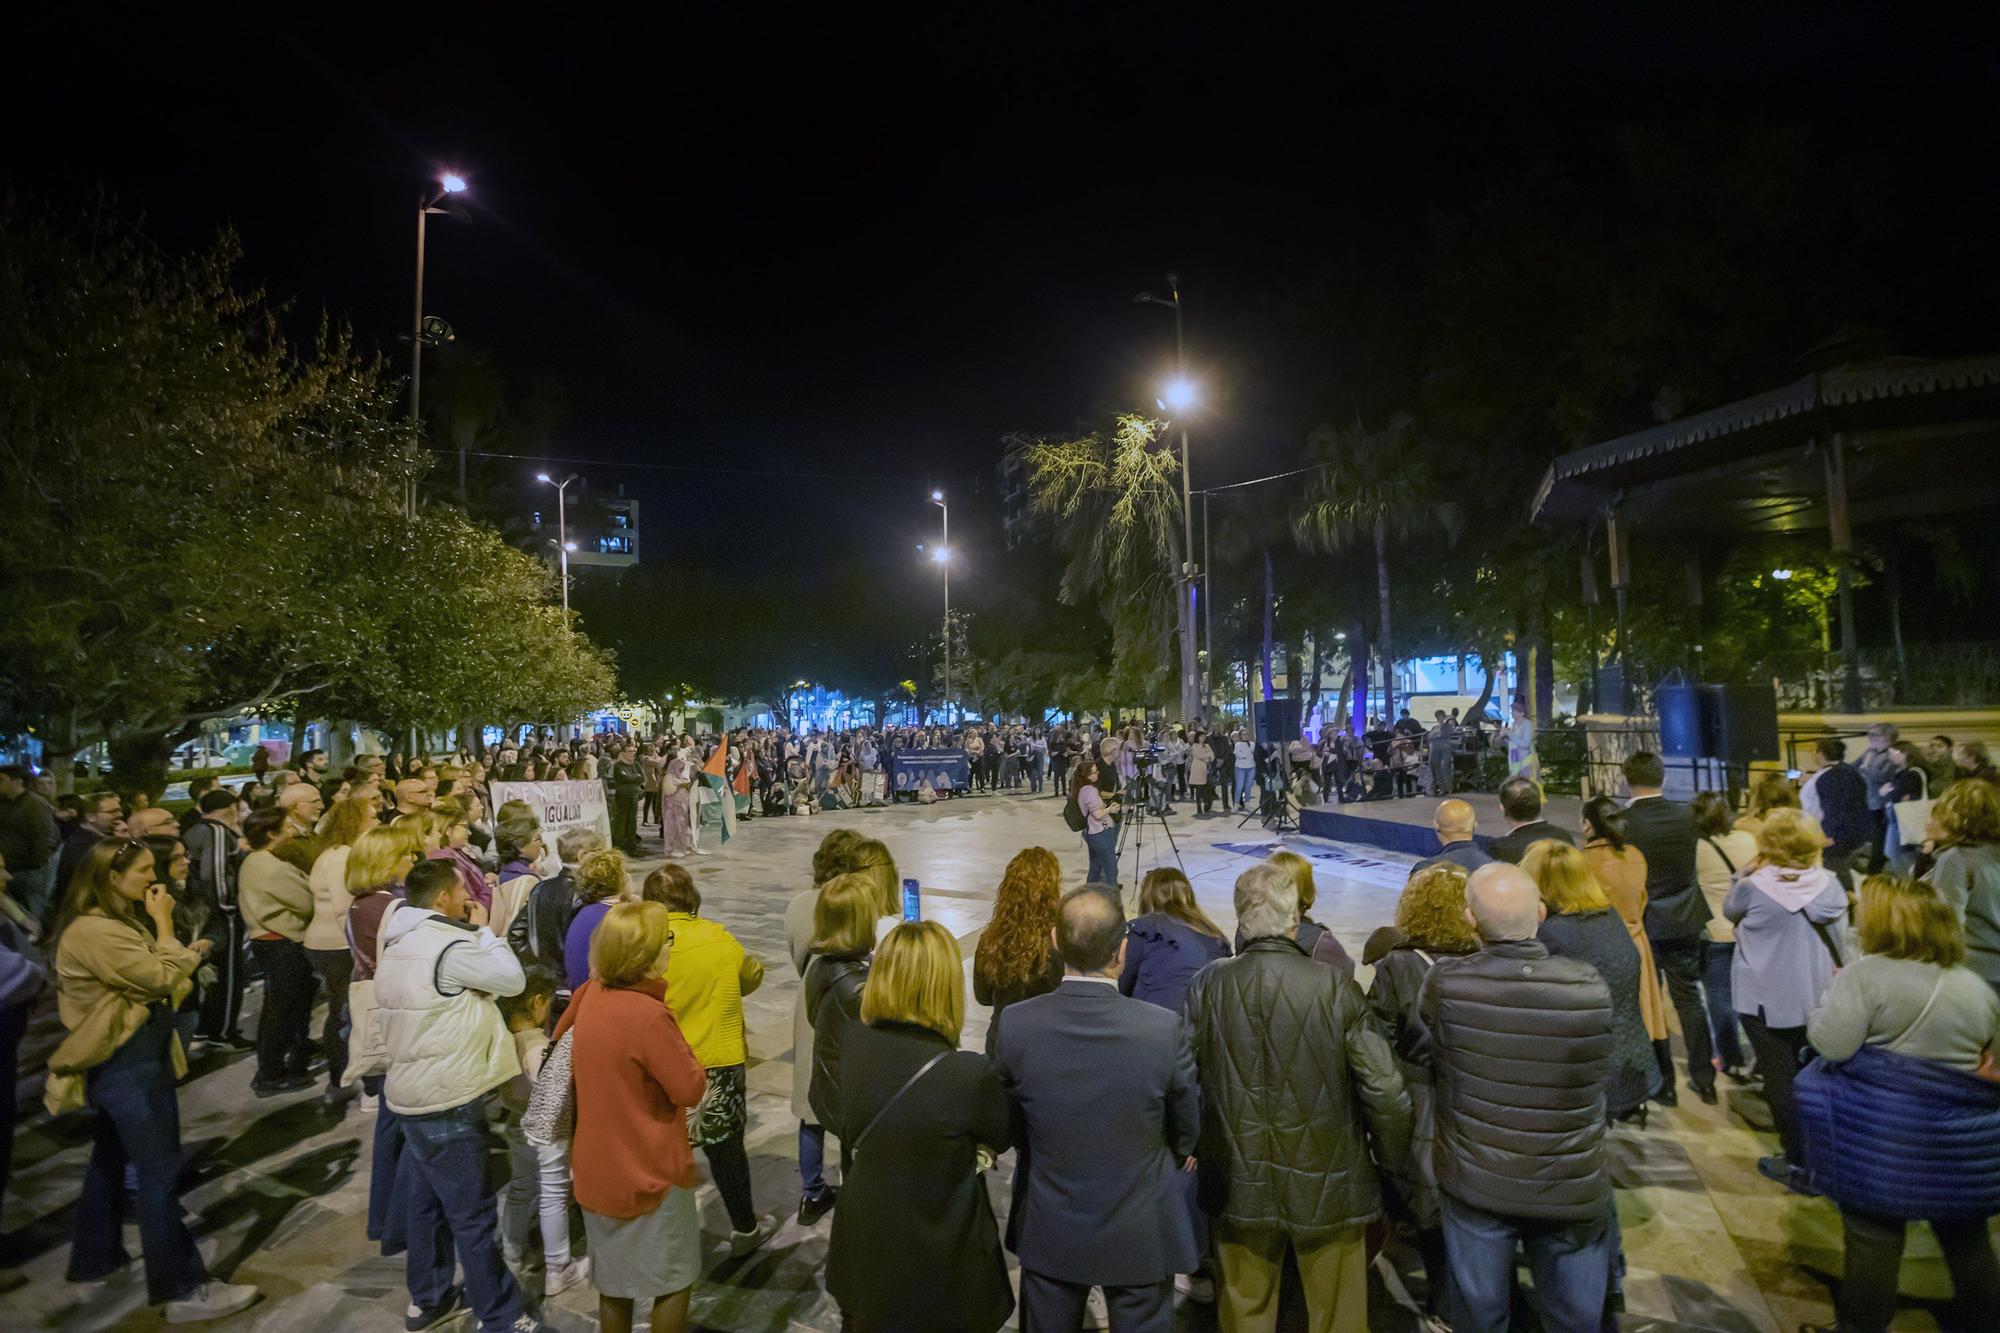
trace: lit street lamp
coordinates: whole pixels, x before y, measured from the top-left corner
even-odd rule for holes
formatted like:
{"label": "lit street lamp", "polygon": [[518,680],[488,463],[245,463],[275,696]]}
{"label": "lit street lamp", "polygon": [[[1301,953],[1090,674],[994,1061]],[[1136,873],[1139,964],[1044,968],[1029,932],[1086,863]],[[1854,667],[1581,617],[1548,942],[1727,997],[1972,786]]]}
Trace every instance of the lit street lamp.
{"label": "lit street lamp", "polygon": [[930,501],[940,509],[942,516],[942,535],[940,544],[933,552],[931,558],[942,570],[944,611],[943,629],[944,637],[944,699],[948,717],[952,692],[952,636],[949,599],[950,550],[949,545],[948,506],[941,491],[933,490]]}
{"label": "lit street lamp", "polygon": [[[1183,423],[1181,434],[1181,467],[1183,488],[1184,545],[1181,578],[1184,589],[1179,595],[1182,648],[1181,703],[1184,723],[1192,723],[1196,717],[1198,692],[1203,717],[1212,709],[1212,698],[1204,676],[1202,687],[1197,692],[1195,634],[1197,565],[1193,560],[1191,465],[1188,431]],[[1176,274],[1166,274],[1170,295],[1164,298],[1144,291],[1134,297],[1135,304],[1151,303],[1171,307],[1175,316],[1176,344],[1176,377],[1164,389],[1160,400],[1161,408],[1182,415],[1194,406],[1198,398],[1195,385],[1186,377],[1182,312]],[[1209,648],[1212,658],[1213,646],[1211,630]]]}
{"label": "lit street lamp", "polygon": [[[411,418],[421,432],[420,398],[421,392],[421,353],[426,337],[424,310],[424,275],[427,218],[431,213],[442,214],[451,211],[438,206],[448,197],[467,190],[467,182],[456,173],[446,173],[441,176],[438,192],[427,200],[420,194],[417,213],[415,292],[412,347]],[[416,481],[412,478],[406,488],[406,518],[413,519],[415,515]],[[462,500],[465,488],[464,457],[460,456],[460,491]]]}
{"label": "lit street lamp", "polygon": [[576,549],[574,544],[568,541],[566,534],[566,487],[580,479],[573,472],[558,485],[548,473],[538,473],[537,480],[545,484],[557,485],[558,493],[559,545],[563,611],[566,630],[570,626],[568,554]]}

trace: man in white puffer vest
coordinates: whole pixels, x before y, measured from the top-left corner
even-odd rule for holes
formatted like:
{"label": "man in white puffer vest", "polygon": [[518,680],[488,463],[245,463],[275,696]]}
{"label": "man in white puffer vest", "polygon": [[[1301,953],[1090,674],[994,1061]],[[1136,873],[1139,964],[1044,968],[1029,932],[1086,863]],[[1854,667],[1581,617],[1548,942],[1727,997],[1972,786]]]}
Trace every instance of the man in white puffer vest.
{"label": "man in white puffer vest", "polygon": [[[399,1119],[405,1142],[399,1185],[408,1236],[406,1329],[418,1333],[473,1309],[482,1333],[524,1333],[544,1327],[525,1310],[523,1293],[504,1263],[498,1234],[497,1190],[486,1163],[495,1141],[488,1115],[488,1097],[521,1072],[514,1044],[493,998],[516,995],[526,986],[522,967],[509,948],[486,928],[484,909],[469,899],[455,868],[446,861],[424,861],[407,875],[404,902],[394,905],[382,923],[385,947],[374,985],[389,1061],[382,1098]],[[453,1283],[454,1249],[465,1278],[462,1286]]]}

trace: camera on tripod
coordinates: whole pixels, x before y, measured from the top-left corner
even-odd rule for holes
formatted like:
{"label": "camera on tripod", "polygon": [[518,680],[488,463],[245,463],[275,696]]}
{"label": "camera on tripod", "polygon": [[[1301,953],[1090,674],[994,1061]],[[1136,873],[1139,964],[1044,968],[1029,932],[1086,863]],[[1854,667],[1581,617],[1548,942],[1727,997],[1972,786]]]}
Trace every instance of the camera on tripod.
{"label": "camera on tripod", "polygon": [[1146,748],[1133,751],[1134,767],[1141,770],[1155,766],[1159,763],[1164,752],[1164,746],[1155,744]]}

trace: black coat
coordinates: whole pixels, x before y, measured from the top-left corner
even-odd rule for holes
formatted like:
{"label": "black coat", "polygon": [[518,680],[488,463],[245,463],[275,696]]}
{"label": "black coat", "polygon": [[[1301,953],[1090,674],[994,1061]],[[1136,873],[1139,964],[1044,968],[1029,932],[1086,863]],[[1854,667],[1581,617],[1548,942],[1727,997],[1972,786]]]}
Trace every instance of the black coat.
{"label": "black coat", "polygon": [[1594,966],[1610,990],[1613,1010],[1613,1050],[1611,1076],[1607,1092],[1609,1113],[1617,1117],[1640,1107],[1649,1097],[1657,1069],[1640,1002],[1641,984],[1640,961],[1628,927],[1616,912],[1608,908],[1593,912],[1553,914],[1544,920],[1537,935],[1553,955],[1581,960]]}
{"label": "black coat", "polygon": [[1567,831],[1545,820],[1538,820],[1490,840],[1485,849],[1494,860],[1517,864],[1521,862],[1529,846],[1538,841],[1553,840],[1574,847],[1576,843],[1574,837]]}
{"label": "black coat", "polygon": [[851,1026],[842,1053],[841,1120],[829,1123],[844,1143],[856,1140],[898,1089],[934,1055],[950,1052],[888,1109],[855,1154],[835,1210],[827,1263],[826,1286],[857,1333],[913,1333],[941,1328],[983,1333],[1002,1327],[1014,1306],[997,1224],[984,1179],[974,1168],[980,1144],[997,1154],[1010,1146],[1009,1104],[998,1077],[984,1056],[951,1049],[943,1038],[925,1028],[899,1023]]}
{"label": "black coat", "polygon": [[1436,1090],[1435,1170],[1443,1194],[1494,1214],[1565,1221],[1601,1218],[1610,1205],[1611,1185],[1605,1166],[1606,1096],[1613,1046],[1611,992],[1595,968],[1577,959],[1553,957],[1539,939],[1490,943],[1478,953],[1438,961],[1425,980],[1419,1004]]}
{"label": "black coat", "polygon": [[1393,1174],[1407,1171],[1411,1128],[1410,1101],[1390,1045],[1370,1019],[1366,1001],[1350,976],[1332,976],[1288,937],[1268,937],[1252,940],[1238,956],[1209,963],[1191,982],[1185,1003],[1201,1082],[1203,1135],[1198,1155],[1202,1207],[1242,1231],[1281,1231],[1303,1248],[1323,1244],[1378,1217],[1382,1198],[1368,1143]]}
{"label": "black coat", "polygon": [[565,945],[569,928],[579,907],[571,871],[565,867],[557,875],[537,883],[508,927],[507,941],[516,954],[528,961],[540,961],[553,968],[560,979],[566,974]]}
{"label": "black coat", "polygon": [[1062,961],[1051,947],[1040,972],[1023,984],[996,985],[982,965],[986,960],[976,951],[972,976],[973,995],[976,1002],[992,1009],[983,1050],[990,1056],[994,1049],[1003,1013],[1010,1005],[1052,991],[1061,983],[1064,973]]}
{"label": "black coat", "polygon": [[1853,765],[1844,762],[1827,767],[1813,783],[1813,790],[1822,811],[1822,827],[1833,848],[1848,852],[1872,839],[1874,826],[1869,809],[1866,781]]}
{"label": "black coat", "polygon": [[1696,841],[1691,806],[1661,797],[1648,797],[1630,803],[1623,814],[1627,842],[1644,855],[1647,867],[1647,903],[1644,916],[1645,931],[1650,941],[1676,943],[1702,939],[1712,913],[1696,879]]}
{"label": "black coat", "polygon": [[1025,1269],[1061,1281],[1091,1285],[1144,1285],[1192,1271],[1200,1256],[1182,1189],[1180,1164],[1197,1150],[1200,1110],[1193,1053],[1180,1015],[1122,995],[1111,984],[1073,977],[1052,992],[1010,1006],[992,1058],[1013,1105],[1015,1142],[1023,1145],[1007,1239]]}
{"label": "black coat", "polygon": [[1428,1035],[1417,1013],[1424,980],[1437,959],[1462,956],[1423,948],[1404,939],[1377,961],[1367,997],[1379,1027],[1386,1033],[1395,1052],[1411,1102],[1411,1168],[1406,1179],[1391,1178],[1384,1182],[1392,1197],[1387,1201],[1396,1215],[1426,1228],[1438,1226],[1440,1211],[1434,1165],[1435,1097],[1432,1072],[1427,1062]]}
{"label": "black coat", "polygon": [[860,1026],[861,998],[870,962],[866,956],[844,957],[817,955],[809,963],[802,983],[805,1003],[814,1033],[808,1103],[820,1125],[841,1125],[841,1094],[844,1044],[848,1032]]}

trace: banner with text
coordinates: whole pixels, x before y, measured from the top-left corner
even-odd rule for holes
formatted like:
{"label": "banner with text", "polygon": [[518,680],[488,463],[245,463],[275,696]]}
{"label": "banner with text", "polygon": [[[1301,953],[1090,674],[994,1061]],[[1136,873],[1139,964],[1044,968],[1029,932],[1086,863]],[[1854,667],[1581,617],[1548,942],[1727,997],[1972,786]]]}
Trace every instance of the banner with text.
{"label": "banner with text", "polygon": [[545,846],[553,853],[562,831],[577,827],[595,829],[610,846],[612,832],[609,818],[605,787],[601,781],[555,781],[551,782],[495,782],[491,784],[491,794],[496,808],[510,800],[522,800],[528,804],[537,819]]}
{"label": "banner with text", "polygon": [[892,792],[899,794],[913,794],[926,779],[938,791],[966,788],[969,783],[969,764],[967,755],[961,750],[935,749],[931,750],[905,750],[894,755],[890,762],[890,781]]}

